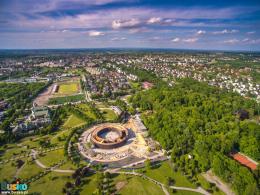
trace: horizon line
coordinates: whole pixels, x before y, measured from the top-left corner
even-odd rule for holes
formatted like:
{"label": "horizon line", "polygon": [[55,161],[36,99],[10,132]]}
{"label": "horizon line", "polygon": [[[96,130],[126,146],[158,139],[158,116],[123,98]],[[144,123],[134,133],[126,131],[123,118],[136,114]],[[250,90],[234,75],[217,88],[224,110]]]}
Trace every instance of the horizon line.
{"label": "horizon line", "polygon": [[44,50],[112,50],[110,49],[115,50],[170,50],[189,51],[198,51],[223,52],[246,52],[259,53],[260,51],[260,50],[243,50],[235,49],[231,50],[223,49],[196,49],[178,48],[156,48],[150,47],[152,48],[146,47],[106,47],[99,47],[95,48],[95,47],[93,48],[0,48],[0,51],[24,51],[39,50],[37,51]]}

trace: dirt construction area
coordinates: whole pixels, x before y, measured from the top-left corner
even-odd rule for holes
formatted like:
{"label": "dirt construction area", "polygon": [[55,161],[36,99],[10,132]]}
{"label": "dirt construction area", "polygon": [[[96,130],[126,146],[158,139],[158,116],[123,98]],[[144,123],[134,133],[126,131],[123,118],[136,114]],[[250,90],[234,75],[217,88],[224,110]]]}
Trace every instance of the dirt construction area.
{"label": "dirt construction area", "polygon": [[79,78],[72,78],[69,80],[61,81],[54,83],[48,87],[45,91],[38,95],[36,99],[34,101],[37,105],[42,106],[47,105],[50,98],[61,97],[76,95],[81,93],[80,83],[79,82]]}
{"label": "dirt construction area", "polygon": [[39,95],[37,97],[34,101],[34,103],[35,103],[40,106],[48,105],[47,104],[48,102],[50,97],[52,96],[52,92],[53,90],[54,84],[53,84],[50,86],[43,92]]}
{"label": "dirt construction area", "polygon": [[[81,155],[91,162],[110,163],[121,162],[125,159],[138,159],[142,158],[146,159],[161,156],[163,156],[163,152],[159,151],[152,151],[148,149],[150,148],[149,141],[152,138],[144,138],[141,133],[136,130],[138,129],[131,128],[128,123],[123,124],[115,123],[104,123],[92,127],[88,129],[83,133],[79,139],[78,145],[78,149]],[[118,147],[114,148],[104,148],[97,146],[91,141],[91,137],[95,136],[95,130],[101,128],[111,127],[112,126],[116,127],[121,126],[127,129],[128,133],[127,134],[127,138],[126,142]],[[122,166],[128,165],[131,161],[127,160],[123,164],[121,163]],[[105,136],[110,136],[106,134]],[[100,135],[103,136],[103,134]],[[142,139],[139,138],[142,137]]]}

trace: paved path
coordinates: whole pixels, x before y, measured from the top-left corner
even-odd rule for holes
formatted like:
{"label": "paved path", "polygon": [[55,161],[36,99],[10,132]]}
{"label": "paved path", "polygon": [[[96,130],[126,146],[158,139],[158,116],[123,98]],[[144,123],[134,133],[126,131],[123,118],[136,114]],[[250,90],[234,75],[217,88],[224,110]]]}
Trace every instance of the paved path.
{"label": "paved path", "polygon": [[[33,158],[38,166],[39,166],[44,169],[50,168],[46,166],[37,159],[37,151],[36,151],[32,149],[32,152]],[[76,171],[72,170],[68,170],[58,169],[51,167],[50,170],[54,172],[65,173],[73,173]]]}
{"label": "paved path", "polygon": [[201,175],[208,181],[212,183],[215,183],[218,188],[226,194],[229,195],[235,195],[235,194],[228,185],[222,182],[218,177],[213,174],[211,170],[210,170],[205,173]]}
{"label": "paved path", "polygon": [[[32,154],[34,153],[28,153],[24,154],[22,156],[22,154],[14,156],[9,159],[1,161],[0,160],[0,164],[4,164],[9,162],[10,161],[18,160],[19,159],[26,158],[34,155]],[[53,147],[49,149],[47,149],[44,151],[40,151],[40,153],[45,153],[49,152],[63,148],[65,147],[63,146],[55,146],[57,147]]]}
{"label": "paved path", "polygon": [[[164,154],[162,153],[158,153],[158,154],[151,157],[146,157],[148,158],[132,163],[124,166],[121,168],[131,168],[135,165],[140,164],[144,164],[147,159],[152,160],[159,159],[159,158],[164,156]],[[169,158],[167,157],[167,159],[171,159]]]}
{"label": "paved path", "polygon": [[191,191],[196,192],[206,195],[210,195],[210,193],[209,193],[205,190],[203,188],[199,187],[195,189],[183,187],[172,186],[168,186],[172,189],[180,190]]}
{"label": "paved path", "polygon": [[[162,183],[143,174],[134,172],[127,172],[117,171],[120,169],[111,169],[113,170],[108,170],[109,172],[114,173],[125,174],[138,176],[149,180],[154,183],[160,186],[166,195],[169,195],[169,193],[165,185]],[[211,194],[207,192],[207,191],[200,187],[196,188],[196,189],[184,187],[170,186],[169,187],[169,188],[179,190],[189,191],[196,192],[206,195],[210,195]]]}
{"label": "paved path", "polygon": [[24,163],[20,168],[16,170],[15,177],[16,178],[18,178],[20,172],[26,164],[28,162],[24,162]]}

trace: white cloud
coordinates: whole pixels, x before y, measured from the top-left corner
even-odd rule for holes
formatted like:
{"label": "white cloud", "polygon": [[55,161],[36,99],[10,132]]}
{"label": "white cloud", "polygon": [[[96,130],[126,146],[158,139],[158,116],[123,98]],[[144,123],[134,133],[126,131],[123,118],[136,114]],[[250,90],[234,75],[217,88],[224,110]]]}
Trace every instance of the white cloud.
{"label": "white cloud", "polygon": [[132,18],[134,19],[126,20],[114,20],[112,23],[112,28],[114,29],[127,28],[131,28],[138,27],[141,23],[139,19],[138,19]]}
{"label": "white cloud", "polygon": [[216,35],[219,34],[230,34],[239,32],[239,31],[235,29],[231,30],[223,29],[225,30],[220,31],[216,31],[212,33]]}
{"label": "white cloud", "polygon": [[253,39],[255,40],[250,40],[250,44],[260,44],[260,39]]}
{"label": "white cloud", "polygon": [[110,40],[115,41],[122,41],[128,39],[124,37],[115,37]]}
{"label": "white cloud", "polygon": [[162,19],[159,17],[154,17],[150,18],[147,22],[149,24],[151,24],[160,23]]}
{"label": "white cloud", "polygon": [[253,31],[248,31],[250,32],[245,33],[250,35],[251,34],[255,34],[257,32]]}
{"label": "white cloud", "polygon": [[260,39],[256,39],[244,38],[241,42],[248,44],[259,44],[260,43]]}
{"label": "white cloud", "polygon": [[231,33],[236,33],[240,31],[238,30],[236,30],[234,29],[229,32]]}
{"label": "white cloud", "polygon": [[136,33],[143,33],[151,31],[151,30],[148,29],[144,27],[139,27],[141,28],[133,28],[129,29],[129,33],[133,34]]}
{"label": "white cloud", "polygon": [[186,43],[194,43],[198,41],[198,38],[189,38],[181,40]]}
{"label": "white cloud", "polygon": [[245,38],[240,40],[238,39],[233,39],[225,40],[224,43],[229,44],[244,44],[249,45],[258,44],[260,43],[260,39],[255,39]]}
{"label": "white cloud", "polygon": [[105,35],[105,33],[98,31],[89,31],[88,34],[89,36],[94,37],[101,36]]}
{"label": "white cloud", "polygon": [[247,42],[251,40],[249,38],[245,38],[241,41],[243,42]]}
{"label": "white cloud", "polygon": [[237,39],[228,39],[230,40],[225,40],[224,43],[229,44],[235,44],[241,42]]}
{"label": "white cloud", "polygon": [[161,41],[163,39],[161,37],[155,36],[150,38],[149,37],[149,41]]}
{"label": "white cloud", "polygon": [[206,31],[202,30],[198,30],[200,31],[196,31],[198,32],[195,34],[200,35],[206,34]]}
{"label": "white cloud", "polygon": [[179,39],[178,37],[173,39],[170,41],[175,42],[180,42],[180,38]]}

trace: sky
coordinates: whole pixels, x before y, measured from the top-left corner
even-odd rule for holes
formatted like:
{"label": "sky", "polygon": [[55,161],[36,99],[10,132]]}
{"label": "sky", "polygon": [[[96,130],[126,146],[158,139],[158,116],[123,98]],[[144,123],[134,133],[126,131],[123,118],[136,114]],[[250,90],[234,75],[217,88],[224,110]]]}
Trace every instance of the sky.
{"label": "sky", "polygon": [[70,0],[0,0],[0,49],[28,49],[83,48],[163,48],[186,49],[221,50],[237,50],[260,51],[260,0],[254,0],[180,0]]}

